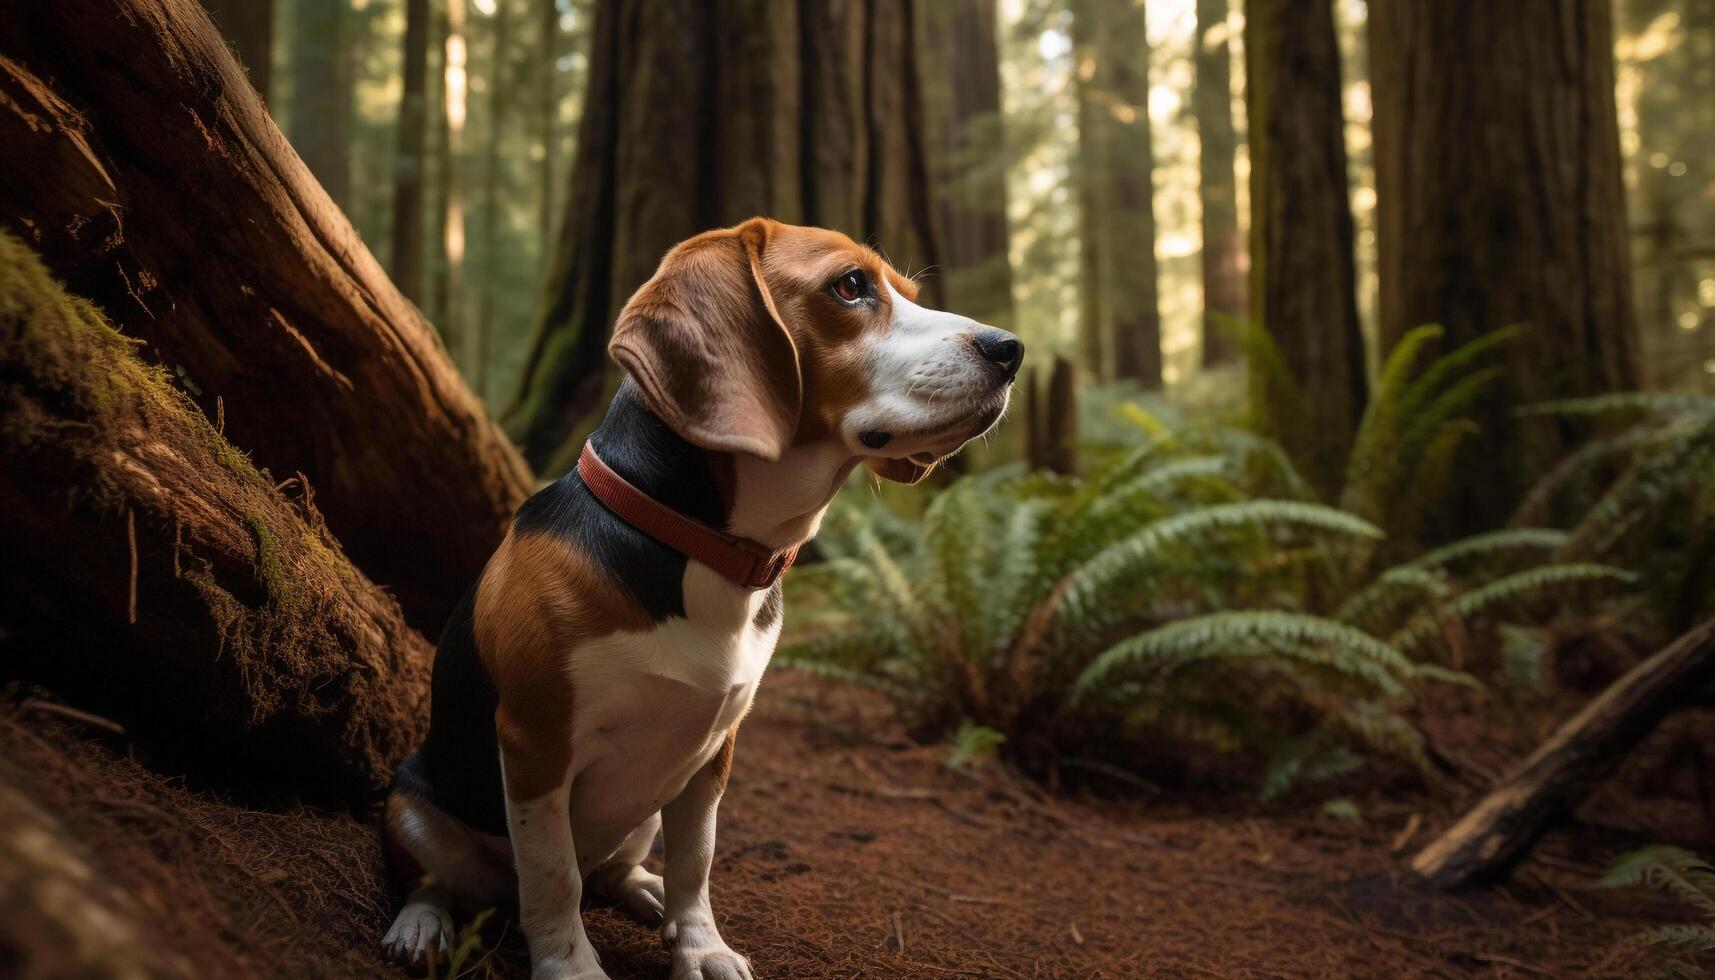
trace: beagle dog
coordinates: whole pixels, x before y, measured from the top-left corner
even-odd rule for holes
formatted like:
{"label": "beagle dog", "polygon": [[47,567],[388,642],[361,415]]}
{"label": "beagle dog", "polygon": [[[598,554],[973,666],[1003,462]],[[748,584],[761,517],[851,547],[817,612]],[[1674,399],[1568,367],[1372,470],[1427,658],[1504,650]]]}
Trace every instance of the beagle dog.
{"label": "beagle dog", "polygon": [[[750,966],[718,933],[708,894],[717,809],[732,764],[734,741],[781,631],[781,577],[856,464],[908,484],[1001,418],[1024,351],[1012,334],[915,304],[916,286],[871,249],[835,232],[755,218],[678,244],[623,308],[608,349],[627,374],[573,471],[531,497],[445,629],[434,664],[430,728],[425,743],[400,766],[387,802],[384,833],[390,862],[402,880],[418,883],[382,943],[389,959],[420,968],[451,945],[453,904],[477,909],[516,901],[536,980],[605,978],[578,911],[586,885],[661,927],[676,980],[751,980]],[[665,877],[642,867],[659,829],[664,838]]]}

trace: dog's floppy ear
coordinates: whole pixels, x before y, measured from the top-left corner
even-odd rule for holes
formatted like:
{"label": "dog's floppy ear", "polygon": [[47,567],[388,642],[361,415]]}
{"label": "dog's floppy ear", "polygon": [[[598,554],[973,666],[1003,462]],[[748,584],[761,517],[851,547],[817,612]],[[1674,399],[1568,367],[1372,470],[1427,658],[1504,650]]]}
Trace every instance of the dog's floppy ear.
{"label": "dog's floppy ear", "polygon": [[919,463],[907,458],[867,458],[864,463],[878,476],[892,481],[909,485],[918,483],[925,479],[934,468],[935,463],[925,464]]}
{"label": "dog's floppy ear", "polygon": [[654,276],[632,296],[618,318],[607,350],[639,387],[649,408],[687,441],[707,449],[747,453],[773,461],[793,442],[801,412],[802,376],[796,345],[779,318],[762,273],[761,258],[770,231],[767,222],[755,218],[736,228],[705,234],[681,244],[666,255]]}

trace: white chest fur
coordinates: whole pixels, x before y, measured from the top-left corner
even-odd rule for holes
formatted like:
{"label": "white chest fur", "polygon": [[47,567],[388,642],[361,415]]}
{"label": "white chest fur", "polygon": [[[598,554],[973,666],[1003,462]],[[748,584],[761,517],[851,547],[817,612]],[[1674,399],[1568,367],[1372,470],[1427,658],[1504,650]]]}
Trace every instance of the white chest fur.
{"label": "white chest fur", "polygon": [[688,561],[682,584],[686,616],[669,618],[648,632],[618,633],[580,644],[572,653],[573,692],[573,774],[571,814],[581,865],[591,866],[605,859],[635,827],[680,793],[692,774],[709,761],[748,710],[779,635],[779,616],[760,630],[754,625],[767,593],[739,588],[702,564]]}

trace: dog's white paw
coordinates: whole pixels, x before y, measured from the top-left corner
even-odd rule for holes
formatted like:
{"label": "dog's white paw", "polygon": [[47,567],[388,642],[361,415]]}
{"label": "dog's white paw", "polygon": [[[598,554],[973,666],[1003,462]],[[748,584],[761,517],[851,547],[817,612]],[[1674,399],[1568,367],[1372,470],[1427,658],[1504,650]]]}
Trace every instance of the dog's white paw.
{"label": "dog's white paw", "polygon": [[447,961],[453,933],[452,919],[445,907],[433,902],[411,901],[401,910],[382,941],[382,952],[385,959],[403,967],[416,976],[427,970],[432,955],[436,962],[443,964]]}
{"label": "dog's white paw", "polygon": [[755,980],[748,961],[728,947],[713,928],[708,926],[691,926],[681,929],[670,923],[663,931],[663,938],[671,949],[671,969],[670,980]]}
{"label": "dog's white paw", "polygon": [[604,868],[598,875],[596,880],[603,894],[627,907],[646,925],[659,925],[663,920],[665,905],[664,881],[661,877],[638,865],[619,868]]}

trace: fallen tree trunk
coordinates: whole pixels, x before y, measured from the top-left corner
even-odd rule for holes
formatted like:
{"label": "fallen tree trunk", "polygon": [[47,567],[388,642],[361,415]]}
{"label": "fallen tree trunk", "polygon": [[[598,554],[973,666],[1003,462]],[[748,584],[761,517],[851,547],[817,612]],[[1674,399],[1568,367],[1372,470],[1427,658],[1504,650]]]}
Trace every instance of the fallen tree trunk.
{"label": "fallen tree trunk", "polygon": [[396,591],[413,622],[434,632],[500,540],[512,511],[530,489],[529,471],[462,381],[420,313],[393,286],[355,231],[289,146],[196,0],[81,0],[75,3],[0,0],[0,221],[25,237],[72,292],[95,301],[129,334],[149,342],[151,359],[183,374],[204,415],[224,418],[226,436],[275,473],[303,473],[318,492],[326,520],[367,575]]}
{"label": "fallen tree trunk", "polygon": [[1412,861],[1413,870],[1439,888],[1454,889],[1494,875],[1518,861],[1554,818],[1570,812],[1674,706],[1692,700],[1715,675],[1715,619],[1698,626],[1629,671],[1566,723],[1457,823],[1419,853]]}
{"label": "fallen tree trunk", "polygon": [[54,643],[39,656],[9,654],[0,675],[36,680],[204,759],[228,764],[296,792],[366,797],[386,784],[392,767],[420,735],[431,653],[428,644],[406,624],[394,600],[350,565],[306,496],[290,502],[172,384],[165,370],[142,365],[129,342],[84,301],[68,296],[26,246],[0,231],[0,449],[7,461],[0,476],[0,603],[8,628],[17,622],[51,624]]}

